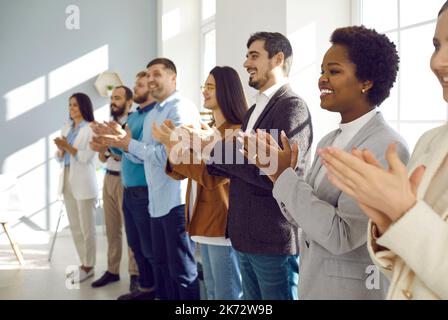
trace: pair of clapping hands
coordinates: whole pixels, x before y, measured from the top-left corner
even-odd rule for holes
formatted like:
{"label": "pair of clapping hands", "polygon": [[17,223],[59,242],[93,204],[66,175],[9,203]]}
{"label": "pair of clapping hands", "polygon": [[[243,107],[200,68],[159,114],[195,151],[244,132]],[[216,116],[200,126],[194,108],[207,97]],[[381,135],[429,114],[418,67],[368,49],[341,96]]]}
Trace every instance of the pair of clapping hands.
{"label": "pair of clapping hands", "polygon": [[66,137],[58,137],[53,140],[58,149],[58,157],[63,157],[66,152],[70,154],[71,155],[75,156],[77,152],[77,149],[70,145],[68,142]]}
{"label": "pair of clapping hands", "polygon": [[[191,125],[183,125],[176,128],[172,120],[165,120],[162,124],[158,125],[155,121],[152,125],[152,135],[153,139],[171,149],[176,146],[182,150],[195,149],[199,150],[203,149],[211,143],[211,138],[216,132],[205,123],[201,123],[201,128],[199,129]],[[114,147],[122,149],[127,152],[129,144],[132,138],[132,134],[127,125],[124,128],[115,121],[101,123],[93,122],[89,125],[94,133],[91,144],[91,148],[96,151],[100,152],[109,147]]]}
{"label": "pair of clapping hands", "polygon": [[114,121],[100,123],[95,121],[89,124],[94,134],[90,146],[94,151],[103,152],[110,147],[120,148],[127,151],[130,142],[132,138],[132,134],[127,125],[123,128],[121,125]]}
{"label": "pair of clapping hands", "polygon": [[189,156],[191,150],[199,162],[208,158],[210,152],[203,152],[209,150],[211,150],[212,146],[217,139],[214,139],[218,133],[216,129],[212,129],[206,124],[201,122],[201,128],[196,128],[192,125],[183,125],[176,127],[171,120],[166,120],[158,126],[156,122],[152,124],[152,138],[165,146],[171,163],[190,163]]}
{"label": "pair of clapping hands", "polygon": [[[351,153],[332,147],[320,149],[318,153],[328,171],[327,176],[330,182],[339,189],[356,199],[362,210],[375,223],[381,236],[391,225],[397,221],[417,203],[417,190],[425,171],[425,166],[418,167],[409,178],[407,169],[398,156],[396,149],[398,144],[394,143],[389,146],[386,153],[386,157],[389,168],[385,169],[370,151],[353,149]],[[243,146],[240,152],[244,154],[246,158],[262,170],[269,166],[262,158],[262,154],[268,154],[271,161],[276,160],[277,171],[267,174],[274,183],[286,169],[296,167],[298,161],[299,151],[297,143],[291,146],[285,133],[281,132],[282,149],[272,136],[259,130],[254,134],[242,133],[239,139]],[[277,157],[271,156],[277,153]]]}
{"label": "pair of clapping hands", "polygon": [[69,148],[69,144],[66,138],[67,137],[58,137],[53,140],[55,144],[59,150],[59,151],[63,152],[67,152]]}

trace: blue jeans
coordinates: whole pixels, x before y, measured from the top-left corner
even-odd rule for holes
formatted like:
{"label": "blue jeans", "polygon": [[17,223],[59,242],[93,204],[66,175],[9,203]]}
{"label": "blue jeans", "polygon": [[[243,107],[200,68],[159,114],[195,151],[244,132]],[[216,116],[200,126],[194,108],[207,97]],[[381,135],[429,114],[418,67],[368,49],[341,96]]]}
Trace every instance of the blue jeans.
{"label": "blue jeans", "polygon": [[185,206],[181,205],[172,209],[168,215],[158,218],[151,218],[151,231],[154,256],[157,292],[161,300],[200,300],[199,282],[196,262],[194,256],[195,248],[194,244],[189,237],[185,229],[185,215],[184,210]]}
{"label": "blue jeans", "polygon": [[242,278],[243,294],[243,299],[248,300],[298,300],[298,255],[264,255],[244,253],[238,252],[239,259]]}
{"label": "blue jeans", "polygon": [[153,256],[151,236],[150,217],[148,211],[148,190],[144,187],[136,187],[134,188],[124,188],[123,199],[123,209],[127,241],[133,252],[135,257],[139,272],[139,281],[140,287],[147,289],[153,288],[155,285],[153,266],[154,261]]}
{"label": "blue jeans", "polygon": [[208,300],[238,300],[242,298],[242,290],[241,277],[237,255],[235,250],[230,246],[220,246],[216,245],[200,244],[200,250],[202,261],[204,280]]}

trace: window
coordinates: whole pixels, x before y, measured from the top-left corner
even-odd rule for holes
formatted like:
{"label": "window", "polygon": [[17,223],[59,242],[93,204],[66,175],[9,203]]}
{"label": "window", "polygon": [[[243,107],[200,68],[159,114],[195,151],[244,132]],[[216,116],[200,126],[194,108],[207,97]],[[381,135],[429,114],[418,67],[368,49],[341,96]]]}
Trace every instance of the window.
{"label": "window", "polygon": [[214,18],[216,11],[216,0],[202,0],[201,10],[202,12],[202,20],[206,20],[210,18]]}
{"label": "window", "polygon": [[202,62],[203,66],[203,73],[201,78],[203,83],[208,76],[209,72],[216,66],[216,29],[212,29],[203,33],[203,41],[204,45],[203,50],[203,58]]}
{"label": "window", "polygon": [[400,58],[400,70],[397,80],[390,97],[380,107],[387,121],[405,137],[411,149],[413,149],[419,137],[426,131],[434,127],[444,124],[448,119],[448,105],[443,101],[440,84],[429,68],[429,63],[433,50],[432,40],[435,28],[437,13],[446,0],[429,0],[421,1],[399,0],[358,0],[354,2],[356,10],[354,17],[355,22],[375,29],[379,32],[385,33],[397,46]]}
{"label": "window", "polygon": [[[216,0],[201,0],[201,18],[202,16],[201,25],[201,75],[200,79],[202,85],[207,78],[209,73],[216,65],[216,31],[215,24],[216,4]],[[200,101],[204,100],[198,87],[198,92],[200,96]],[[204,111],[202,105],[201,107],[201,111]]]}

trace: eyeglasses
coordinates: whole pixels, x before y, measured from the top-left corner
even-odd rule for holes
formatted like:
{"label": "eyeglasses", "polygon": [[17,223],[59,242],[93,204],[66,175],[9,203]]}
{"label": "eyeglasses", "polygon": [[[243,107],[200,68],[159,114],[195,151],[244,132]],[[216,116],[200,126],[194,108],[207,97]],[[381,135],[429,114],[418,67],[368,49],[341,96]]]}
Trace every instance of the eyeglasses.
{"label": "eyeglasses", "polygon": [[202,92],[207,91],[212,91],[216,89],[216,86],[212,84],[207,84],[205,85],[204,85],[200,87]]}

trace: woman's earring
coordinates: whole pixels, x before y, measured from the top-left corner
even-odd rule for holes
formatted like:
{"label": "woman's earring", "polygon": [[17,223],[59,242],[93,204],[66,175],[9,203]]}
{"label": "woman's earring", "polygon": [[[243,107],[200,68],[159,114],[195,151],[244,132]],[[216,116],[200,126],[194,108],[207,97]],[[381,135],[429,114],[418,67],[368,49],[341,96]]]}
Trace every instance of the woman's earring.
{"label": "woman's earring", "polygon": [[366,93],[366,89],[363,89],[361,90],[364,95]]}

